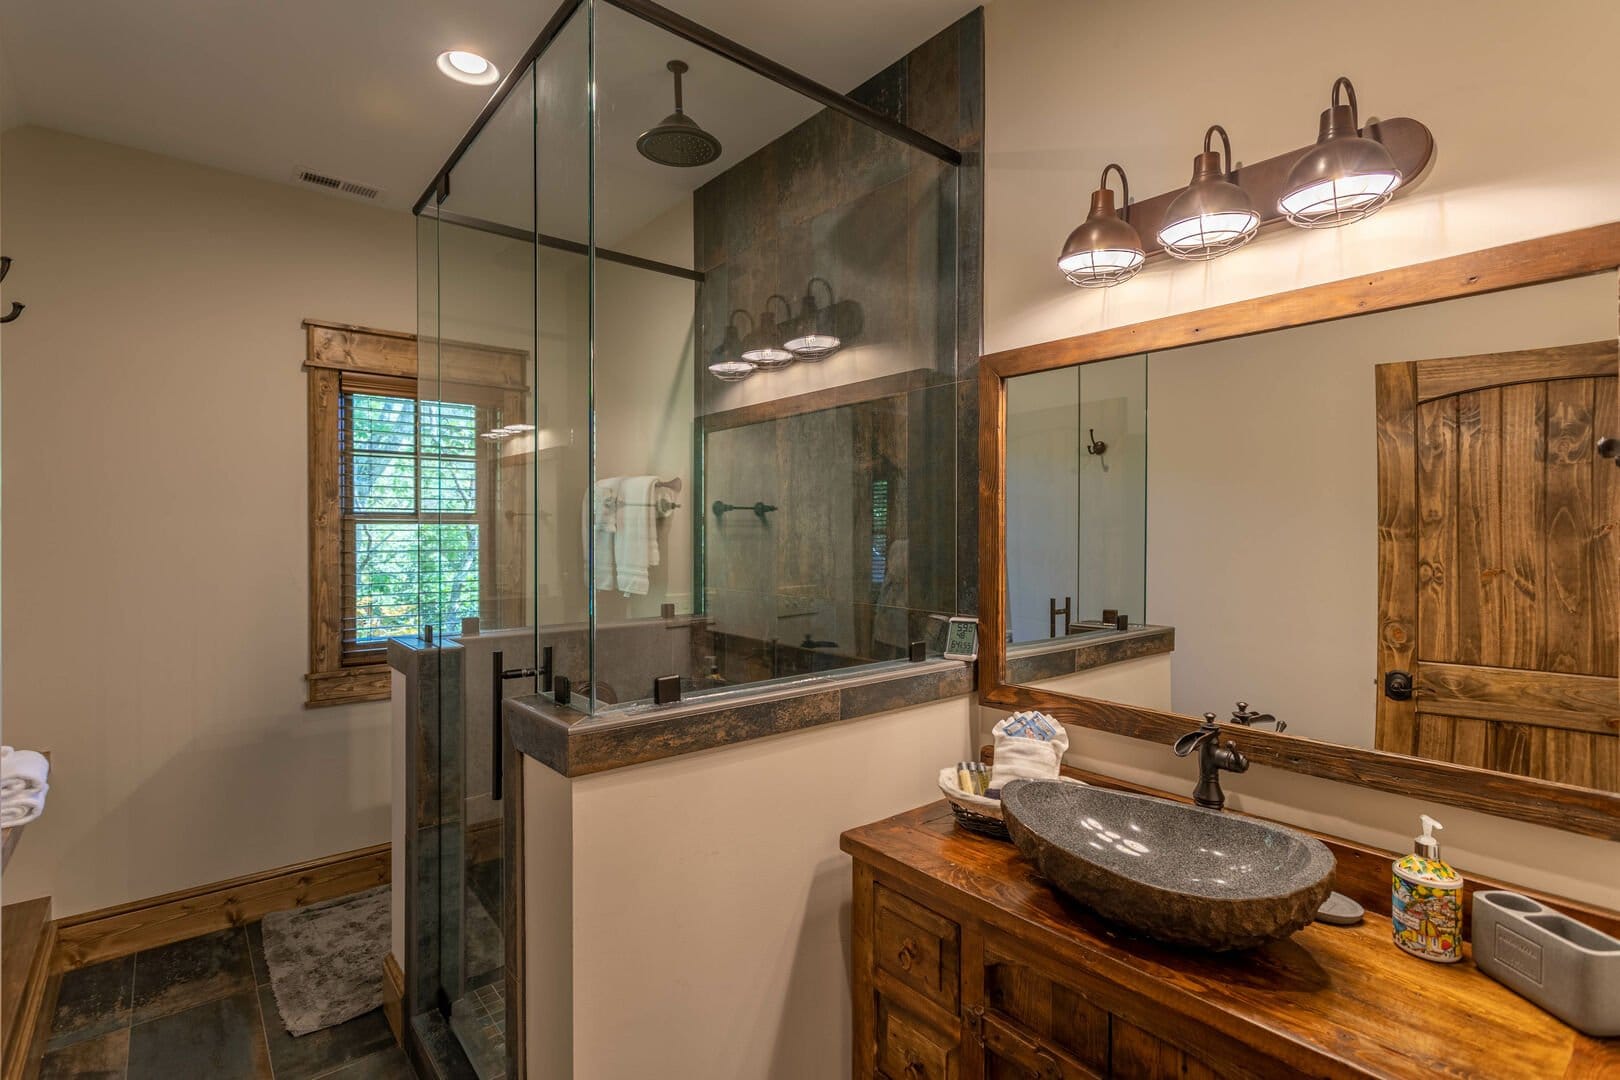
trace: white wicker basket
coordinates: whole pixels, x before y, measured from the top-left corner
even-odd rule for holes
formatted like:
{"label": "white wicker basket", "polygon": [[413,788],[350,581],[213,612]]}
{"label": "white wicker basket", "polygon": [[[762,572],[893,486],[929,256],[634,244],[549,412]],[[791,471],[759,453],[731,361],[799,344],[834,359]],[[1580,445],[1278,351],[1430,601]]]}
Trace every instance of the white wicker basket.
{"label": "white wicker basket", "polygon": [[[956,766],[952,765],[940,769],[938,782],[939,788],[951,805],[958,823],[971,830],[1003,839],[1007,838],[1002,815],[1002,805],[1000,799],[967,793],[961,789],[958,783]],[[1084,785],[1084,781],[1062,776],[1055,778],[1064,782]]]}

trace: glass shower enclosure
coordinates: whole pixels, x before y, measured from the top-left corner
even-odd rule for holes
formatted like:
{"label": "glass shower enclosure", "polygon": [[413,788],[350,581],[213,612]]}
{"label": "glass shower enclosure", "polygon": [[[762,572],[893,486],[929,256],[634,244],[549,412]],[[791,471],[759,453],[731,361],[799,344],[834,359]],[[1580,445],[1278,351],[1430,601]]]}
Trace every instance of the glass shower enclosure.
{"label": "glass shower enclosure", "polygon": [[914,641],[938,656],[946,618],[960,610],[956,534],[962,382],[958,377],[957,216],[959,151],[903,125],[903,79],[880,76],[848,96],[827,89],[645,0],[569,0],[553,17],[418,204],[418,513],[413,520],[421,620],[434,633],[436,736],[416,759],[432,828],[417,830],[406,1007],[431,1053],[486,1078],[520,1070],[516,1033],[512,818],[521,776],[500,719],[501,698],[538,693],[603,722],[654,708],[654,680],[687,703],[874,665],[904,663]]}

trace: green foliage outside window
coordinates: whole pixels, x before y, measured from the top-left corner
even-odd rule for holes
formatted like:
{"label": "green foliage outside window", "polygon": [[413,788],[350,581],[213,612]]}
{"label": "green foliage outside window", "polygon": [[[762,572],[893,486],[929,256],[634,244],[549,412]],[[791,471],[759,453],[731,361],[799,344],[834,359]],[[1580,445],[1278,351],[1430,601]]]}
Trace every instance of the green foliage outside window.
{"label": "green foliage outside window", "polygon": [[352,641],[366,644],[418,633],[425,624],[459,629],[460,619],[480,614],[477,472],[477,408],[472,404],[426,401],[387,395],[352,393],[345,398],[348,444],[346,461],[354,610]]}

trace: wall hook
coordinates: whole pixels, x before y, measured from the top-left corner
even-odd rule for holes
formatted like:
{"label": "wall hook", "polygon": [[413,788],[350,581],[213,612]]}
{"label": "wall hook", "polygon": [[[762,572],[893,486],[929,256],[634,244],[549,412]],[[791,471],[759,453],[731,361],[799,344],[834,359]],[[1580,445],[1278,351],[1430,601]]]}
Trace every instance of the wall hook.
{"label": "wall hook", "polygon": [[1087,453],[1091,455],[1101,456],[1106,453],[1107,447],[1107,442],[1096,440],[1094,429],[1088,428],[1088,440]]}
{"label": "wall hook", "polygon": [[[12,301],[8,314],[0,317],[0,324],[10,323],[18,318],[25,308],[24,304]],[[0,282],[4,281],[9,272],[12,262],[11,257],[0,256]]]}

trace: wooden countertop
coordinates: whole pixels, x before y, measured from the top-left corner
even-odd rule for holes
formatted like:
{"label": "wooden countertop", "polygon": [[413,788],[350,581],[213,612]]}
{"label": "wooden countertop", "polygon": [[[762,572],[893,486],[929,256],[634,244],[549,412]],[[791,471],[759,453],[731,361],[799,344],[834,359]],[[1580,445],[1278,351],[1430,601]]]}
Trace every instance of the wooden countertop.
{"label": "wooden countertop", "polygon": [[1346,928],[1313,924],[1291,938],[1246,953],[1221,955],[1179,950],[1126,936],[1045,885],[1012,845],[960,830],[943,800],[843,834],[841,847],[855,858],[1059,957],[1151,1003],[1155,1011],[1182,1015],[1310,1075],[1372,1075],[1415,1078],[1620,1077],[1620,1039],[1599,1040],[1584,1036],[1480,972],[1469,957],[1454,965],[1439,965],[1408,956],[1392,945],[1389,919],[1370,910],[1363,925]]}

